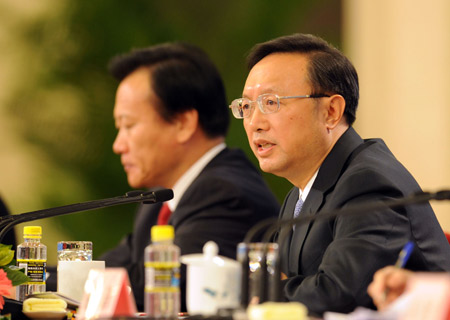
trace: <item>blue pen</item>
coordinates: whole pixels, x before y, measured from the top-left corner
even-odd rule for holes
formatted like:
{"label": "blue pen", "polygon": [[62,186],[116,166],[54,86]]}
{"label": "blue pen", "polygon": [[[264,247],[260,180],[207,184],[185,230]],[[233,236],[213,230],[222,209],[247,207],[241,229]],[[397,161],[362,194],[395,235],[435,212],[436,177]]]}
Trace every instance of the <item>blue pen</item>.
{"label": "blue pen", "polygon": [[403,268],[406,264],[414,248],[414,244],[412,241],[408,241],[410,242],[407,242],[399,254],[399,256],[395,264],[395,267],[399,268]]}

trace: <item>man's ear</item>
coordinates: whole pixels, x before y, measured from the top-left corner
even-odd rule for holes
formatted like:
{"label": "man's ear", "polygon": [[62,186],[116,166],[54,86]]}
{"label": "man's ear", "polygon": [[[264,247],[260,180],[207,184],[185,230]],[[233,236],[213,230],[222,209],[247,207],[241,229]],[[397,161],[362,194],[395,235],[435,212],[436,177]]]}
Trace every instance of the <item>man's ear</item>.
{"label": "man's ear", "polygon": [[177,141],[180,143],[184,143],[188,141],[193,136],[197,129],[199,124],[198,111],[194,109],[191,109],[179,114],[175,118],[175,122],[177,131],[176,136],[177,134]]}
{"label": "man's ear", "polygon": [[329,100],[327,107],[327,115],[326,119],[327,129],[331,130],[335,128],[341,121],[343,117],[345,109],[345,100],[341,95],[335,94],[337,95],[332,95]]}

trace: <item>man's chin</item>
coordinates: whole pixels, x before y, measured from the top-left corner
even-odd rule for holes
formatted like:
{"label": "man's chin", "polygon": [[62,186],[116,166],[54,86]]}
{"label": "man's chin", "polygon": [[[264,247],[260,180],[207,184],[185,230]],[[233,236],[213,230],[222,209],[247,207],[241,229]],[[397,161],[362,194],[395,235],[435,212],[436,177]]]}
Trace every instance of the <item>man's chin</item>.
{"label": "man's chin", "polygon": [[261,171],[275,175],[280,177],[284,177],[284,176],[281,169],[280,171],[280,167],[276,165],[272,162],[264,161],[259,161],[259,164]]}
{"label": "man's chin", "polygon": [[268,163],[268,162],[263,160],[259,160],[259,165],[261,170],[266,173],[273,173],[273,168],[272,164]]}
{"label": "man's chin", "polygon": [[138,189],[144,189],[146,188],[143,184],[139,182],[134,180],[128,179],[128,183],[131,188]]}

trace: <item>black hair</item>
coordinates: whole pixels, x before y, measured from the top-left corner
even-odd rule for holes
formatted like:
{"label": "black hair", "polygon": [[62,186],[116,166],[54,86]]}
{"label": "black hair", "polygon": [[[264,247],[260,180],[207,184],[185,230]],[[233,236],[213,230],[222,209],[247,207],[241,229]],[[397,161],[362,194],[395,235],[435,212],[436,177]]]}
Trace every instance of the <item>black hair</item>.
{"label": "black hair", "polygon": [[281,37],[266,42],[255,45],[251,50],[247,58],[247,66],[250,69],[261,60],[268,55],[275,53],[299,53],[304,54],[309,58],[308,71],[308,77],[313,90],[312,94],[324,93],[331,94],[338,94],[344,97],[346,103],[344,112],[344,116],[348,124],[352,125],[356,118],[356,110],[358,105],[359,95],[359,86],[357,73],[351,62],[337,49],[322,39],[316,36],[308,34],[295,34]]}
{"label": "black hair", "polygon": [[136,49],[127,54],[114,57],[110,62],[109,69],[112,75],[120,81],[139,68],[148,66],[153,90],[161,102],[157,109],[162,117],[169,122],[178,114],[188,110],[194,109],[198,111],[200,125],[208,137],[226,136],[230,119],[224,84],[216,67],[205,52],[196,46],[184,43],[166,43],[145,48]]}

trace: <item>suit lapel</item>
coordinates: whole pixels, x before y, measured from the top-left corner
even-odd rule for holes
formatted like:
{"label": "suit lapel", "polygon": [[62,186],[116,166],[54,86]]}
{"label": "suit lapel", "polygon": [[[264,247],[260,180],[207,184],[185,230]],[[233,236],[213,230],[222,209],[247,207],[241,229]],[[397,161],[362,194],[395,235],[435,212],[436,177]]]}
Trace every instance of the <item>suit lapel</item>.
{"label": "suit lapel", "polygon": [[[299,268],[300,254],[306,237],[310,229],[312,222],[308,222],[296,226],[294,233],[293,231],[292,239],[290,243],[289,254],[289,272],[296,274],[299,272]],[[304,204],[301,212],[301,216],[310,216],[316,214],[323,201],[323,193],[315,189],[311,189]]]}
{"label": "suit lapel", "polygon": [[[232,161],[236,161],[236,159],[245,159],[245,156],[241,156],[241,150],[232,150],[228,148],[225,148],[216,155],[203,169],[187,188],[181,197],[175,210],[170,217],[168,223],[174,226],[175,229],[187,218],[198,210],[203,209],[205,204],[193,202],[192,198],[196,196],[194,195],[199,189],[198,185],[201,178],[207,173],[209,168],[219,167],[225,164],[228,167]],[[238,165],[243,165],[241,161]]]}
{"label": "suit lapel", "polygon": [[[292,228],[282,228],[278,237],[278,241],[280,249],[279,251],[283,258],[282,261],[281,269],[285,274],[289,274],[289,264],[290,258],[289,258],[291,238],[292,238]],[[298,198],[299,193],[298,188],[293,188],[288,195],[285,200],[284,205],[280,212],[281,212],[280,219],[283,220],[288,220],[292,219],[293,214],[296,202]]]}
{"label": "suit lapel", "polygon": [[151,227],[157,223],[157,219],[162,203],[157,203],[155,204],[141,204],[137,212],[137,215],[135,219],[133,239],[133,248],[132,257],[134,261],[138,261],[140,257],[143,253],[145,248],[150,242],[150,233]]}
{"label": "suit lapel", "polygon": [[[334,187],[346,166],[351,159],[351,155],[358,147],[363,145],[363,141],[351,126],[340,138],[322,164],[320,168],[317,176],[302,208],[301,215],[316,215],[323,205],[328,190]],[[301,252],[306,238],[314,222],[310,222],[297,226],[292,236],[289,249],[288,259],[289,272],[295,274],[299,274],[299,263],[301,260]],[[298,198],[297,192],[297,199],[293,200],[289,199],[294,204],[290,213],[292,218],[293,209]],[[289,213],[284,212],[285,216]]]}

